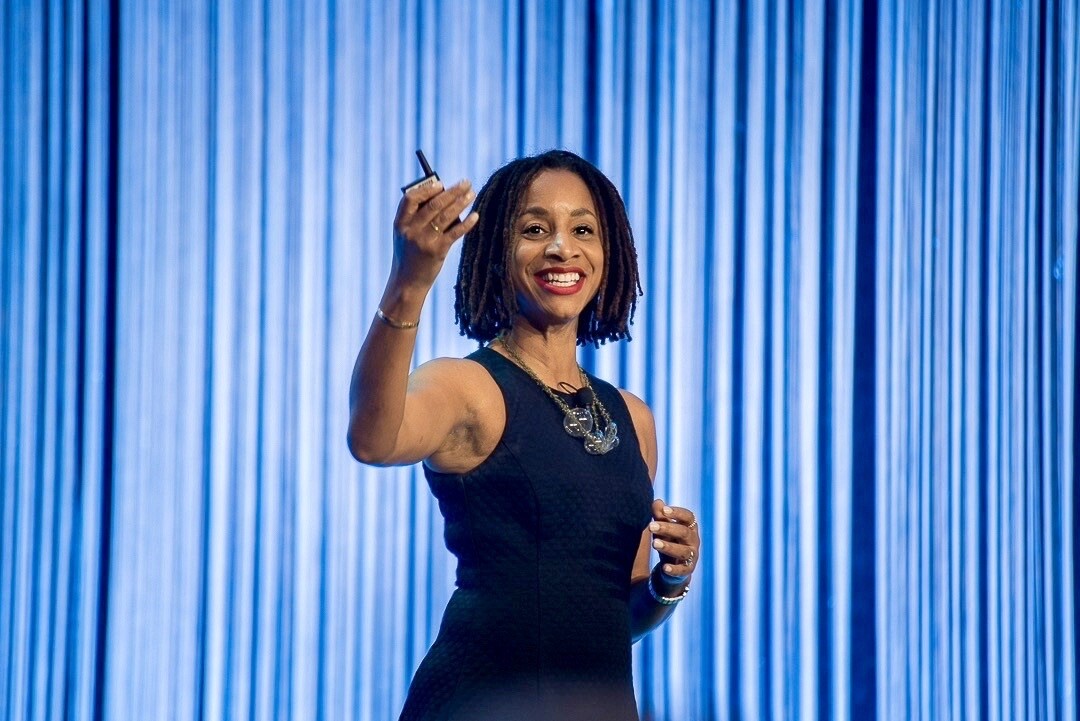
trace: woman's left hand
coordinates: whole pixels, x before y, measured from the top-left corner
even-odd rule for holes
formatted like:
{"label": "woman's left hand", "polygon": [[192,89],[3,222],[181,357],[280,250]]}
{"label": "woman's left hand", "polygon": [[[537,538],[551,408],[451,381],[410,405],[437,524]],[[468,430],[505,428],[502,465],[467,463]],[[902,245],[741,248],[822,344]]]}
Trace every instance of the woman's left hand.
{"label": "woman's left hand", "polygon": [[655,499],[652,504],[653,520],[649,526],[653,538],[652,545],[660,554],[662,564],[660,570],[673,581],[678,582],[688,579],[698,567],[700,559],[700,540],[696,518],[690,510],[681,507],[666,505],[662,499]]}

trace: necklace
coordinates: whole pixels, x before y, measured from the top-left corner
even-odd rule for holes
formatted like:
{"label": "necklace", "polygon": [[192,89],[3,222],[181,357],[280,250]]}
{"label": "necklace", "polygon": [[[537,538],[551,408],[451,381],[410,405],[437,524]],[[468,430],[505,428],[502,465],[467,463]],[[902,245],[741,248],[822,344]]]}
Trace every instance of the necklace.
{"label": "necklace", "polygon": [[[594,455],[605,454],[617,447],[619,442],[617,425],[612,419],[592,388],[587,376],[582,368],[578,366],[579,375],[584,387],[578,394],[583,397],[585,406],[572,408],[543,382],[511,347],[505,336],[499,336],[498,340],[514,362],[534,380],[564,413],[563,428],[571,437],[583,439],[584,447],[587,452]],[[598,415],[604,422],[603,432],[595,419]]]}

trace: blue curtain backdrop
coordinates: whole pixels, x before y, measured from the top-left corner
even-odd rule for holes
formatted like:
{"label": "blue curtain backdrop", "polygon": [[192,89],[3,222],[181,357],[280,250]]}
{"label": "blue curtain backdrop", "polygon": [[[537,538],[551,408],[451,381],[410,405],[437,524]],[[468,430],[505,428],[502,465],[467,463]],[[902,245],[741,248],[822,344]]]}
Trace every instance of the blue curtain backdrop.
{"label": "blue curtain backdrop", "polygon": [[[422,146],[444,178],[482,180],[509,157],[557,146],[578,150],[608,173],[625,195],[639,243],[645,290],[631,341],[582,354],[586,366],[643,396],[655,410],[662,455],[656,495],[698,511],[705,544],[694,590],[667,625],[634,648],[642,715],[651,719],[1078,719],[1078,388],[1077,246],[1080,199],[1080,13],[1076,2],[740,2],[212,0],[112,2],[6,0],[2,6],[2,258],[0,262],[0,708],[8,719],[392,719],[452,590],[453,563],[441,546],[441,519],[416,468],[372,470],[352,461],[344,445],[350,368],[389,269],[391,222],[402,184],[419,175],[411,151]],[[422,320],[416,360],[471,351],[452,325],[452,271],[436,284]]]}

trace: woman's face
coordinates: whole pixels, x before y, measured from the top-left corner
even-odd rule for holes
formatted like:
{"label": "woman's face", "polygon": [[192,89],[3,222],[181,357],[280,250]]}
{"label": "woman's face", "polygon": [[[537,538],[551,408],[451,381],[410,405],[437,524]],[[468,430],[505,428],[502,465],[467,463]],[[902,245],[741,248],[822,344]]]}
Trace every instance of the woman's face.
{"label": "woman's face", "polygon": [[604,250],[598,212],[588,187],[578,175],[568,170],[544,170],[534,178],[525,197],[522,211],[515,220],[513,231],[514,259],[512,278],[519,310],[531,324],[540,329],[574,323],[599,290],[604,266]]}

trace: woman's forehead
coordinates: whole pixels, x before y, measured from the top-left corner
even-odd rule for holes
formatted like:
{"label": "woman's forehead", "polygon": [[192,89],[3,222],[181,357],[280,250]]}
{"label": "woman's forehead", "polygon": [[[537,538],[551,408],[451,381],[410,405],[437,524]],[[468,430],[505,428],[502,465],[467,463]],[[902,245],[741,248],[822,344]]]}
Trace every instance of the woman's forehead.
{"label": "woman's forehead", "polygon": [[587,184],[578,174],[570,170],[556,169],[545,169],[536,175],[529,184],[522,199],[520,215],[552,209],[566,209],[570,212],[580,214],[583,210],[596,215],[596,202]]}

